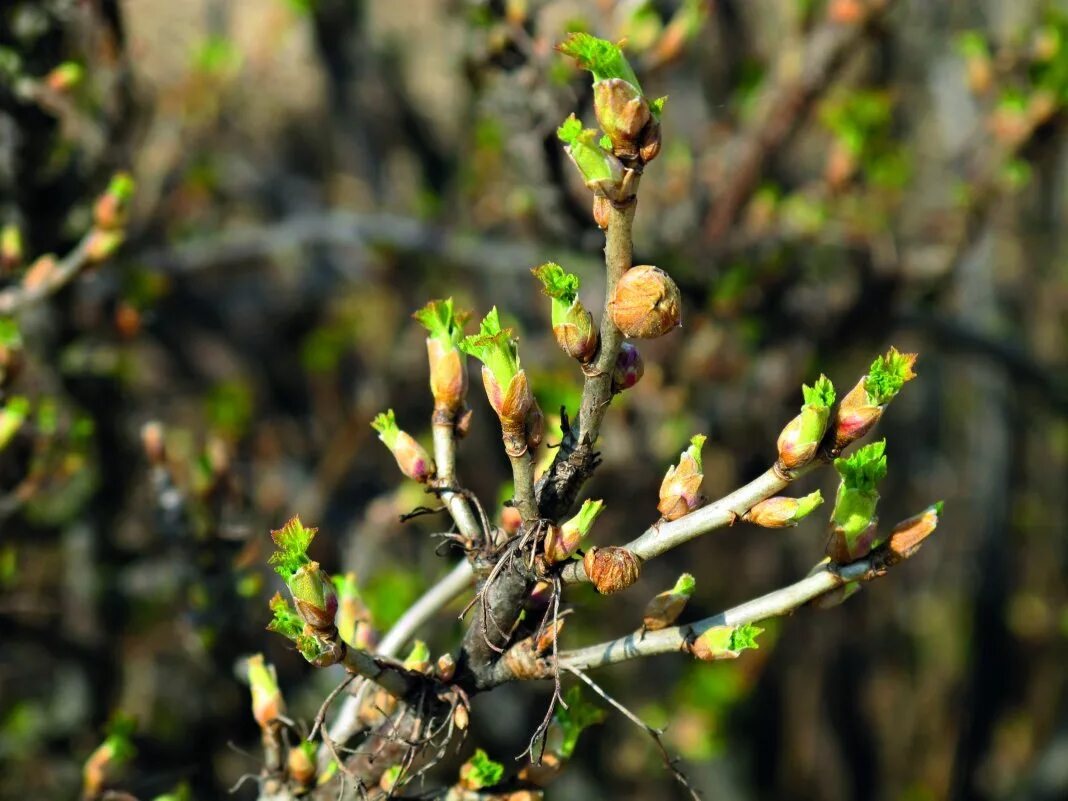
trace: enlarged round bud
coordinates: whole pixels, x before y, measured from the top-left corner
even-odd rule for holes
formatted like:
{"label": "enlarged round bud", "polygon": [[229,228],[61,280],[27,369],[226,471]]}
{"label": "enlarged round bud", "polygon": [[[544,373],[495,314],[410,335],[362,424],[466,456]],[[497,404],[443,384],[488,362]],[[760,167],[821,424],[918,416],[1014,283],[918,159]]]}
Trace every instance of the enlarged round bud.
{"label": "enlarged round bud", "polygon": [[883,407],[871,403],[865,386],[866,377],[860,380],[841,401],[835,418],[834,449],[840,451],[869,432],[882,416]]}
{"label": "enlarged round bud", "polygon": [[598,351],[599,333],[593,323],[592,315],[577,300],[566,312],[559,323],[554,320],[553,331],[557,343],[566,354],[584,364],[589,362]]}
{"label": "enlarged round bud", "polygon": [[624,342],[621,346],[612,375],[612,393],[617,394],[634,386],[641,378],[644,372],[644,364],[638,348],[630,343]]}
{"label": "enlarged round bud", "polygon": [[466,731],[469,724],[469,712],[467,708],[463,703],[458,703],[454,709],[453,714],[453,722],[456,728],[460,731]]}
{"label": "enlarged round bud", "polygon": [[334,626],[338,605],[337,596],[332,582],[316,561],[311,561],[294,572],[286,582],[292,595],[296,611],[308,626],[319,631],[331,630]]}
{"label": "enlarged round bud", "polygon": [[600,594],[606,595],[621,591],[635,583],[641,575],[641,559],[627,548],[613,546],[602,548],[594,546],[584,555],[583,564],[586,574]]}
{"label": "enlarged round bud", "polygon": [[652,265],[640,265],[629,270],[619,279],[608,305],[608,309],[614,323],[625,336],[632,338],[656,338],[670,331],[681,324],[681,297],[677,285],[665,272]]}
{"label": "enlarged round bud", "polygon": [[594,108],[598,122],[611,141],[614,155],[623,158],[633,158],[638,155],[639,144],[638,137],[652,117],[648,103],[637,88],[630,82],[617,77],[599,81],[594,84]]}

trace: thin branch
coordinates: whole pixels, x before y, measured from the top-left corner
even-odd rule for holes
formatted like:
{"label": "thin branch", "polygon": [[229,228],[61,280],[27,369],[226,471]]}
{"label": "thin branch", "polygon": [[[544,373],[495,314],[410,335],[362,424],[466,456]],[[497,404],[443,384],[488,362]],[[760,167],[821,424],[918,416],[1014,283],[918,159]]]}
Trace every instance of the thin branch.
{"label": "thin branch", "polygon": [[31,286],[20,283],[5,288],[0,294],[0,315],[13,315],[57,292],[77,276],[89,263],[89,245],[95,229],[91,229],[67,255],[56,263],[39,282]]}
{"label": "thin branch", "polygon": [[[385,635],[375,652],[382,656],[395,657],[414,635],[416,631],[456,598],[471,587],[473,579],[473,571],[470,563],[465,560],[460,562],[447,574],[418,599],[401,617]],[[357,695],[346,698],[329,732],[334,741],[344,743],[360,729],[358,718],[361,697]]]}
{"label": "thin branch", "polygon": [[[457,487],[455,444],[456,440],[455,424],[435,422],[432,427],[435,464],[438,475],[435,483],[442,487]],[[458,528],[465,537],[472,542],[479,542],[483,536],[483,530],[473,513],[467,500],[461,492],[443,491],[441,496]]]}
{"label": "thin branch", "polygon": [[612,297],[618,280],[633,264],[632,226],[637,202],[635,198],[622,207],[610,206],[604,253],[606,273],[605,308],[602,314],[599,352],[586,372],[578,418],[570,431],[566,432],[552,464],[538,485],[538,503],[541,516],[554,520],[565,514],[572,506],[582,485],[590,475],[596,463],[595,445],[603,418],[612,397],[612,376],[623,338],[607,310],[608,299]]}
{"label": "thin branch", "polygon": [[881,576],[884,566],[882,552],[876,552],[867,558],[844,566],[827,563],[802,580],[697,622],[644,633],[635,632],[618,639],[562,653],[559,658],[561,667],[568,669],[590,669],[657,654],[685,651],[689,643],[708,629],[718,626],[738,626],[788,614],[809,601],[851,581],[868,580]]}
{"label": "thin branch", "polygon": [[[726,496],[677,520],[669,522],[661,521],[651,526],[637,538],[624,546],[643,560],[651,559],[703,534],[733,523],[757,503],[770,497],[781,491],[793,481],[824,463],[820,456],[813,462],[788,474],[774,466],[753,480]],[[566,583],[588,581],[582,562],[577,560],[568,564],[561,575]]]}

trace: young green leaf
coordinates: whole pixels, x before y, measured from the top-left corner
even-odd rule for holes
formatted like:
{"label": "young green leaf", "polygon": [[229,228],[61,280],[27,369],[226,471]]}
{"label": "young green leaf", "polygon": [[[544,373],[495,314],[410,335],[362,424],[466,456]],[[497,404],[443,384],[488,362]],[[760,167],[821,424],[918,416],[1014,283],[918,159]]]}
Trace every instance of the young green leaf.
{"label": "young green leaf", "polygon": [[558,51],[575,59],[579,67],[591,72],[594,82],[615,78],[626,80],[640,90],[640,84],[632,68],[624,55],[620,46],[609,41],[598,38],[586,33],[570,33],[567,38],[556,47]]}

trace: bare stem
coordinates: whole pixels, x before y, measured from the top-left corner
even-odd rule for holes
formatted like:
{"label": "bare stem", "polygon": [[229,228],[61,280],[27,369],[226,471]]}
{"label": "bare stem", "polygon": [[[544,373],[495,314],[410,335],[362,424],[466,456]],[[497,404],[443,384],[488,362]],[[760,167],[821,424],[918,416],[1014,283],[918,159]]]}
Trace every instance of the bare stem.
{"label": "bare stem", "polygon": [[873,556],[844,566],[826,564],[802,580],[697,622],[645,633],[635,632],[615,640],[561,653],[558,661],[562,668],[585,670],[657,654],[684,651],[688,643],[709,629],[718,626],[737,626],[787,614],[809,601],[851,581],[868,580],[882,574],[877,568],[877,559]]}
{"label": "bare stem", "polygon": [[529,448],[521,456],[509,456],[512,468],[514,487],[514,504],[519,511],[524,523],[528,525],[537,520],[539,516],[534,484],[534,458]]}
{"label": "bare stem", "polygon": [[[432,427],[435,465],[437,470],[437,485],[445,487],[458,487],[455,448],[456,438],[454,425],[450,423],[435,423]],[[481,527],[466,498],[461,493],[445,491],[440,494],[461,533],[470,540],[477,541],[482,537]]]}
{"label": "bare stem", "polygon": [[84,269],[89,262],[88,248],[95,229],[91,229],[67,255],[55,264],[42,281],[29,288],[23,283],[10,286],[0,292],[0,315],[12,315],[40,301],[56,292],[68,283]]}

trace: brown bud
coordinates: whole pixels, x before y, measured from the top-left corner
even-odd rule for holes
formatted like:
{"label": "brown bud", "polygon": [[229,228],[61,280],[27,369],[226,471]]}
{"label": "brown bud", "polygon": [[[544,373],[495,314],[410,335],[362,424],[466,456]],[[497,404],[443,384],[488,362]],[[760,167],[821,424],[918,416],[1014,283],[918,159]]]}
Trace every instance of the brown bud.
{"label": "brown bud", "polygon": [[648,103],[637,88],[628,81],[618,78],[597,81],[594,85],[594,108],[599,124],[612,142],[614,155],[621,158],[634,158],[638,153],[638,137],[651,119],[651,114]]}
{"label": "brown bud", "polygon": [[58,266],[57,258],[52,254],[46,254],[35,260],[24,275],[22,279],[22,287],[27,290],[33,290],[45,285],[51,280]]}
{"label": "brown bud", "polygon": [[632,338],[656,338],[670,331],[681,324],[681,297],[677,285],[666,273],[654,266],[641,265],[628,270],[620,279],[608,304],[608,309],[614,323],[625,336]]}
{"label": "brown bud", "polygon": [[457,729],[464,732],[467,728],[469,723],[469,712],[467,708],[464,704],[460,703],[455,708],[453,712],[453,722]]}
{"label": "brown bud", "polygon": [[548,626],[539,635],[535,643],[535,653],[540,655],[545,653],[551,651],[566,621],[566,618],[559,618]]}
{"label": "brown bud", "polygon": [[639,151],[639,155],[643,162],[649,162],[655,159],[658,155],[661,149],[661,127],[659,122],[652,118],[642,133],[642,143]]}
{"label": "brown bud", "polygon": [[832,525],[825,552],[832,562],[842,565],[851,563],[866,556],[878,542],[878,517],[873,517],[868,527],[855,537],[849,537],[841,526]]}
{"label": "brown bud", "polygon": [[594,546],[584,555],[583,564],[586,574],[600,594],[607,595],[623,590],[637,581],[641,572],[641,560],[631,551],[625,548],[612,546],[603,548]]}
{"label": "brown bud", "polygon": [[540,764],[528,764],[521,769],[518,775],[520,780],[540,787],[548,786],[559,774],[563,766],[562,760],[555,753],[547,752],[542,755]]}
{"label": "brown bud", "polygon": [[890,534],[886,544],[886,548],[889,562],[894,563],[910,558],[937,527],[942,510],[942,502],[933,505],[921,513],[897,524]]}
{"label": "brown bud", "polygon": [[610,201],[602,195],[594,195],[593,201],[592,212],[593,218],[597,225],[603,230],[607,229],[609,224],[610,206]]}

